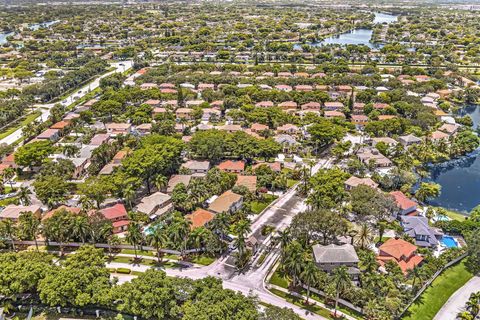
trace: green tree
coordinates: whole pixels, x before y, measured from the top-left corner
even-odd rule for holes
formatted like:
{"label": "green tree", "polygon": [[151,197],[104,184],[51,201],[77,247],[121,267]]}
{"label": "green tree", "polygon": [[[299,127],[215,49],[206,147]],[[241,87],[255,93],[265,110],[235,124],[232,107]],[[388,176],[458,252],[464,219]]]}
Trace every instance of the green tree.
{"label": "green tree", "polygon": [[350,175],[338,168],[334,168],[332,169],[324,169],[320,170],[310,179],[309,184],[311,188],[311,191],[307,199],[307,203],[314,208],[332,208],[336,207],[343,202],[347,195],[345,190],[344,183]]}
{"label": "green tree", "polygon": [[68,195],[70,185],[62,177],[56,176],[47,176],[36,180],[33,184],[35,192],[39,200],[50,208],[53,208],[64,201],[65,201],[67,193]]}
{"label": "green tree", "polygon": [[441,192],[441,187],[439,184],[433,183],[422,182],[419,188],[415,194],[415,196],[419,201],[423,202],[431,198],[434,198],[439,196]]}
{"label": "green tree", "polygon": [[335,287],[335,298],[334,317],[337,317],[338,301],[340,297],[340,295],[344,293],[351,285],[351,280],[347,267],[343,266],[342,266],[333,270],[332,281]]}
{"label": "green tree", "polygon": [[161,249],[165,247],[165,246],[168,242],[168,237],[165,231],[159,226],[158,226],[154,228],[153,229],[151,233],[147,235],[147,243],[152,246],[155,247],[157,254],[158,263],[160,266],[162,254]]}
{"label": "green tree", "polygon": [[127,228],[127,232],[126,239],[130,244],[134,246],[135,255],[135,259],[138,259],[137,252],[137,248],[143,243],[144,237],[142,232],[140,223],[136,221],[130,221],[130,222]]}
{"label": "green tree", "polygon": [[300,275],[301,280],[307,285],[307,296],[306,303],[308,304],[310,296],[310,290],[311,286],[315,286],[318,283],[319,279],[319,270],[313,261],[309,261],[307,262],[306,262],[305,266]]}
{"label": "green tree", "polygon": [[21,212],[18,223],[20,238],[24,240],[31,240],[35,241],[35,245],[38,252],[38,245],[37,238],[40,232],[41,221],[39,217],[30,211],[26,212]]}
{"label": "green tree", "polygon": [[13,250],[14,250],[15,252],[16,248],[14,241],[16,240],[16,236],[18,232],[18,230],[16,224],[11,219],[8,219],[0,221],[0,235],[4,238],[8,239],[9,240]]}
{"label": "green tree", "polygon": [[15,162],[17,165],[30,167],[31,169],[34,167],[40,166],[50,153],[51,154],[54,150],[51,141],[42,140],[44,141],[36,141],[32,142],[20,147],[15,153]]}
{"label": "green tree", "polygon": [[466,262],[467,266],[473,274],[477,274],[480,270],[480,228],[476,227],[478,228],[467,233],[465,239],[467,243],[467,250],[468,256]]}

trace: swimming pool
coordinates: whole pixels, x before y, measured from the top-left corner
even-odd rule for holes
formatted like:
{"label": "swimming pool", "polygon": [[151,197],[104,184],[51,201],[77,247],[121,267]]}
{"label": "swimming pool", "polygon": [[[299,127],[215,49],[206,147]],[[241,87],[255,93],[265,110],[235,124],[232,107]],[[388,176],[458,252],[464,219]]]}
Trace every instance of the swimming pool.
{"label": "swimming pool", "polygon": [[454,248],[458,247],[458,245],[454,238],[450,236],[443,236],[442,240],[440,241],[448,248]]}

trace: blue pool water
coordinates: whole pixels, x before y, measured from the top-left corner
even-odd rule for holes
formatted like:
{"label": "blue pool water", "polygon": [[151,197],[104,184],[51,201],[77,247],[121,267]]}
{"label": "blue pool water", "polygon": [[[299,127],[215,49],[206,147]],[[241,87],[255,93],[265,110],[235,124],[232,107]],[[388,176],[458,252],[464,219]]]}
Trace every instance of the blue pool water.
{"label": "blue pool water", "polygon": [[455,248],[459,246],[457,244],[453,237],[449,236],[444,236],[441,241],[447,248]]}

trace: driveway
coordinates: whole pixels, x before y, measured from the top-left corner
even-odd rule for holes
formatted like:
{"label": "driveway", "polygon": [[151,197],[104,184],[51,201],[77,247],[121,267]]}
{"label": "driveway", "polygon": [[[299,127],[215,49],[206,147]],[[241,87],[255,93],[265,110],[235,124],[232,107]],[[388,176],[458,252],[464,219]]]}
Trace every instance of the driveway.
{"label": "driveway", "polygon": [[455,320],[458,313],[464,311],[465,305],[469,298],[471,293],[480,291],[480,276],[475,276],[453,294],[449,299],[439,311],[434,318],[434,320]]}

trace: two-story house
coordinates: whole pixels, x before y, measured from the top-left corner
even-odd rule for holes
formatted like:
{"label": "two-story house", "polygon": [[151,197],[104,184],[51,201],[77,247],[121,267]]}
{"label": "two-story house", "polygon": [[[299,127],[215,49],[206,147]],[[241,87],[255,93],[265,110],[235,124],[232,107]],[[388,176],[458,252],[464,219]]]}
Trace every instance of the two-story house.
{"label": "two-story house", "polygon": [[424,247],[436,247],[443,236],[443,233],[439,230],[435,228],[430,227],[428,223],[428,218],[421,216],[401,216],[401,225],[403,228],[404,233],[414,239],[417,246]]}
{"label": "two-story house", "polygon": [[352,280],[357,280],[360,273],[360,271],[358,267],[359,259],[354,247],[350,244],[346,244],[340,245],[332,244],[324,246],[324,245],[317,244],[313,246],[313,251],[315,262],[318,268],[325,272],[330,273],[336,268],[341,266],[345,266],[348,268],[348,272],[352,278]]}

